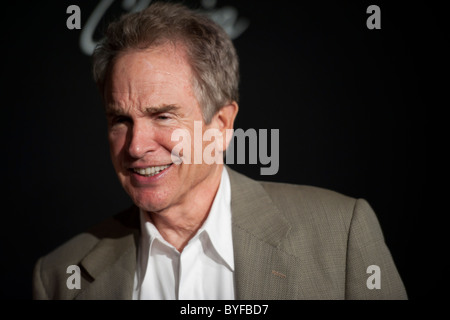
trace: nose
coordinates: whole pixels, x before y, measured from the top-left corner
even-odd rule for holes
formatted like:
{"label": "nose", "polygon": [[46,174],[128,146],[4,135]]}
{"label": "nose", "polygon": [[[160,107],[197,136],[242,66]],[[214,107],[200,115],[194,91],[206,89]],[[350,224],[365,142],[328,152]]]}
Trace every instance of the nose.
{"label": "nose", "polygon": [[130,131],[128,151],[131,157],[137,159],[143,158],[147,153],[155,151],[157,148],[158,144],[155,139],[155,129],[151,126],[143,124],[135,123]]}

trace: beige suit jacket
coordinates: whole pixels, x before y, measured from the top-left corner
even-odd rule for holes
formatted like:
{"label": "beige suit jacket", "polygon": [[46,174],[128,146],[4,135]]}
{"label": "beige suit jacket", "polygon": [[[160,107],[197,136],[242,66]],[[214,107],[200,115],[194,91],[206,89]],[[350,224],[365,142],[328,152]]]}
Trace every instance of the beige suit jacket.
{"label": "beige suit jacket", "polygon": [[[407,295],[390,253],[386,245],[376,216],[366,201],[354,199],[328,190],[313,187],[254,181],[228,168],[231,186],[232,230],[235,261],[235,282],[237,299],[406,299]],[[78,235],[49,254],[39,259],[35,267],[33,277],[33,299],[131,299],[137,258],[137,246],[140,234],[139,211],[135,206],[96,226],[88,232]],[[81,289],[68,289],[66,282],[70,275],[66,271],[69,265],[79,265],[81,272]],[[380,289],[369,289],[366,282],[371,275],[366,269],[372,265],[380,266]]]}

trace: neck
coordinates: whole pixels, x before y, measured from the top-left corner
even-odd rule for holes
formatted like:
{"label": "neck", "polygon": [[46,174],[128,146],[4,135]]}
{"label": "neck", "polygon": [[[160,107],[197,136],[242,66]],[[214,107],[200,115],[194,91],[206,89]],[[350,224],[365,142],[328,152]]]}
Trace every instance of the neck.
{"label": "neck", "polygon": [[178,204],[162,211],[158,212],[147,212],[148,216],[156,227],[163,238],[177,249],[181,253],[184,248],[192,237],[194,237],[207,218],[220,184],[223,165],[218,167],[209,175],[203,181],[190,191],[188,195]]}

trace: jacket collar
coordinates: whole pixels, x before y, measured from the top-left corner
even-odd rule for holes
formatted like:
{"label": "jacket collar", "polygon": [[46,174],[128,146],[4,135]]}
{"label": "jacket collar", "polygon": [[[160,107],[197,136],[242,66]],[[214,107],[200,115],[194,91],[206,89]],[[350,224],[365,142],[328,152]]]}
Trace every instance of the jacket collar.
{"label": "jacket collar", "polygon": [[231,186],[231,205],[233,221],[234,226],[250,234],[257,239],[274,247],[277,248],[284,237],[290,228],[285,218],[280,214],[279,210],[263,187],[260,182],[251,179],[237,172],[232,170],[227,167],[229,173]]}
{"label": "jacket collar", "polygon": [[286,253],[280,248],[291,227],[288,223],[263,187],[261,183],[246,177],[234,171],[229,170],[231,185],[231,203],[233,222],[233,243],[235,259],[235,269],[236,299],[242,300],[259,299],[285,299],[290,283],[288,266],[299,265],[297,258]]}

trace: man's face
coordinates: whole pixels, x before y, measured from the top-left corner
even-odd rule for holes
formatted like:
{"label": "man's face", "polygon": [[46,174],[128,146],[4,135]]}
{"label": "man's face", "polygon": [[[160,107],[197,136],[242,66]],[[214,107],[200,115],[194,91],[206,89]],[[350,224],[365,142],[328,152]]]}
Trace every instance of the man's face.
{"label": "man's face", "polygon": [[203,121],[201,109],[193,91],[191,69],[185,58],[184,50],[179,46],[165,45],[142,51],[130,51],[122,54],[116,60],[110,74],[105,93],[108,124],[108,136],[113,164],[122,185],[137,206],[147,211],[157,212],[179,205],[185,201],[196,201],[188,198],[210,182],[211,177],[217,170],[217,164],[173,164],[171,153],[178,141],[171,141],[172,132],[178,128],[190,133],[193,145],[194,133],[194,121],[202,121],[202,133],[213,125],[206,126]]}

